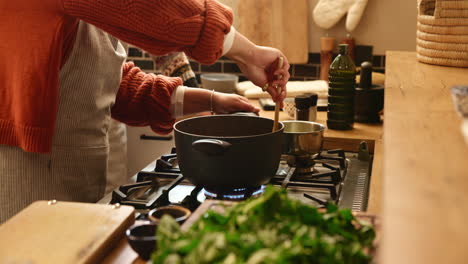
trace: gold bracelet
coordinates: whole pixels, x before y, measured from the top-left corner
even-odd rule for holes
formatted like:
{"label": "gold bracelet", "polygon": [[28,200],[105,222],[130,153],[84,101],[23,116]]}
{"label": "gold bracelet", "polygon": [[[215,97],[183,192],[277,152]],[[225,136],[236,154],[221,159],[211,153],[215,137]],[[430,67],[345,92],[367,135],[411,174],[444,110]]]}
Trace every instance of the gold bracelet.
{"label": "gold bracelet", "polygon": [[211,115],[214,115],[213,102],[213,97],[215,90],[213,89],[210,95],[210,109]]}

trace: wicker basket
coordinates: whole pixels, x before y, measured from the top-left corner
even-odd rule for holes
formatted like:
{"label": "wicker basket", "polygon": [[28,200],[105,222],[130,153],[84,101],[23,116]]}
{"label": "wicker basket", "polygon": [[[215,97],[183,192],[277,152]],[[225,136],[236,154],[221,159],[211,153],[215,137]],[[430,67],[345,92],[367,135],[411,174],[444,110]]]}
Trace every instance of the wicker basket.
{"label": "wicker basket", "polygon": [[418,60],[425,63],[448,66],[461,67],[468,67],[468,0],[418,0],[418,11],[417,40],[417,54]]}

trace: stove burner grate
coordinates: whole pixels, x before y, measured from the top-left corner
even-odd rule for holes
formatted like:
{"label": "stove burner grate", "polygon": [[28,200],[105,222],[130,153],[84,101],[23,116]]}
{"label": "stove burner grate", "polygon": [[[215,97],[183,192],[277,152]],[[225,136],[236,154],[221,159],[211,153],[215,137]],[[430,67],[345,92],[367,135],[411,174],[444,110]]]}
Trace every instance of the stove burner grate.
{"label": "stove burner grate", "polygon": [[[343,150],[336,149],[327,151],[326,154],[321,153],[307,162],[301,159],[299,163],[291,163],[291,158],[287,156],[283,158],[277,174],[270,180],[270,184],[279,185],[289,190],[303,190],[302,196],[317,203],[320,206],[325,206],[328,202],[333,202],[337,203],[342,189],[342,183],[346,174],[347,165],[347,161]],[[316,190],[320,193],[326,192],[328,194],[326,199],[318,197],[312,190]],[[312,166],[306,167],[302,166],[309,163]]]}
{"label": "stove burner grate", "polygon": [[[175,149],[173,149],[171,154],[161,156],[155,163],[137,174],[137,183],[121,186],[112,192],[112,203],[131,205],[143,213],[147,210],[171,204],[176,204],[181,205],[193,211],[206,199],[213,199],[233,201],[240,201],[259,196],[264,192],[265,185],[253,188],[243,188],[222,192],[205,189],[193,185],[184,178],[179,169]],[[343,150],[331,150],[321,152],[308,163],[314,165],[307,168],[293,165],[291,166],[284,157],[281,162],[277,173],[268,184],[280,186],[288,190],[288,194],[303,200],[312,201],[318,206],[326,206],[328,202],[337,203],[341,200],[343,186],[349,167],[349,162]]]}

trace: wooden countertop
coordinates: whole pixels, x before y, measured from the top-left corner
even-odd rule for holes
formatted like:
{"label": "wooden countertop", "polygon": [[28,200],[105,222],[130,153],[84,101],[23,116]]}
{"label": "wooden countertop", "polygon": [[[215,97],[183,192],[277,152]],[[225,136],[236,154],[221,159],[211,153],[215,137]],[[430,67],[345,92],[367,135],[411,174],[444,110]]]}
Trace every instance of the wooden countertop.
{"label": "wooden countertop", "polygon": [[451,99],[450,89],[454,84],[468,84],[468,69],[436,66],[418,63],[414,52],[388,52],[386,58],[385,109],[385,119],[383,143],[383,184],[384,188],[383,199],[383,228],[381,250],[379,263],[385,264],[406,263],[416,264],[421,263],[468,263],[468,253],[466,244],[468,240],[467,220],[468,216],[468,147],[465,143],[460,130],[461,120],[457,115]]}

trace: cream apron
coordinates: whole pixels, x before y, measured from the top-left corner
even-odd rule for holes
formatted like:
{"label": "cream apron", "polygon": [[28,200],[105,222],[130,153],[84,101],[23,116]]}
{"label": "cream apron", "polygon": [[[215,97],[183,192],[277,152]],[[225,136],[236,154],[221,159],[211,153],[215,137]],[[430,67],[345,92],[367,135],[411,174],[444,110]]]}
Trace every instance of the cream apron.
{"label": "cream apron", "polygon": [[110,110],[120,83],[122,65],[126,58],[126,48],[116,39],[93,26],[80,22],[74,48],[67,61],[60,72],[59,104],[52,150],[50,154],[27,153],[17,147],[0,145],[0,224],[34,201],[53,199],[67,201],[96,202],[104,195],[109,158],[109,137],[114,138],[121,142],[112,146],[117,156],[110,158],[121,167],[110,166],[120,176],[116,177],[118,181],[124,180],[127,172],[125,163],[125,131],[120,124],[111,124],[116,129],[110,134],[111,121]]}

